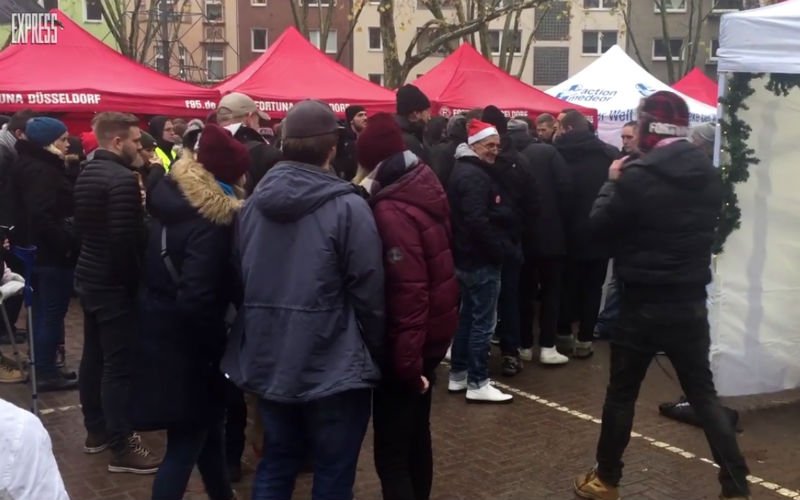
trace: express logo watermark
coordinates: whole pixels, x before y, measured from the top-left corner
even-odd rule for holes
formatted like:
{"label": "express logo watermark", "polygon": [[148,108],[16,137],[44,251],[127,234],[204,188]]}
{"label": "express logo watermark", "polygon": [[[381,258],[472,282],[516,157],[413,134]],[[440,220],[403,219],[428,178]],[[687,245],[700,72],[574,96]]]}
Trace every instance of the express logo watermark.
{"label": "express logo watermark", "polygon": [[11,19],[11,44],[22,45],[52,45],[57,43],[58,39],[58,31],[61,24],[57,18],[57,14],[53,13],[13,13]]}

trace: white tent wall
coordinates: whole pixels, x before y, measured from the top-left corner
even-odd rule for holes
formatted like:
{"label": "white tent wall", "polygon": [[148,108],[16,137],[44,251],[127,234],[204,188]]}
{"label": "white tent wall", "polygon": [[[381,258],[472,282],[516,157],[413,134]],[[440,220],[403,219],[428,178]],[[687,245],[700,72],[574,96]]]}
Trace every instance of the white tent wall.
{"label": "white tent wall", "polygon": [[710,315],[712,338],[711,361],[719,394],[733,396],[775,392],[800,387],[800,254],[800,197],[800,169],[797,164],[797,138],[795,129],[800,110],[800,92],[796,89],[786,97],[776,96],[765,88],[766,78],[751,80],[755,92],[746,102],[750,110],[741,111],[741,116],[752,128],[749,144],[761,162],[751,167],[748,182],[737,184],[736,189],[742,214],[741,227],[728,237],[724,250],[717,260]]}

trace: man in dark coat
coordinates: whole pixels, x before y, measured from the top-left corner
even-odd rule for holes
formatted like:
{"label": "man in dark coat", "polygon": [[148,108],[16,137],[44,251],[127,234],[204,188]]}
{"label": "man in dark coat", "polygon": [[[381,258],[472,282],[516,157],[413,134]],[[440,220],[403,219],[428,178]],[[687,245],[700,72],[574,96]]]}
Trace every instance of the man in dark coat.
{"label": "man in dark coat", "polygon": [[565,284],[561,307],[560,334],[565,345],[571,344],[571,322],[577,319],[580,325],[573,353],[574,357],[583,358],[591,356],[593,335],[602,297],[602,289],[608,269],[608,248],[593,240],[588,229],[589,214],[599,191],[606,179],[609,166],[619,155],[619,150],[603,142],[590,131],[588,121],[580,112],[571,110],[564,113],[559,125],[559,134],[554,144],[569,166],[574,180],[574,186],[571,211],[568,224],[568,259],[565,277]]}
{"label": "man in dark coat", "polygon": [[280,151],[274,146],[268,143],[258,131],[260,127],[260,121],[270,119],[267,114],[259,110],[254,100],[245,94],[233,92],[224,96],[220,101],[217,107],[216,119],[218,124],[229,130],[237,140],[246,146],[250,154],[250,171],[245,186],[245,190],[248,195],[252,193],[260,180],[269,170],[282,159]]}
{"label": "man in dark coat", "polygon": [[75,226],[81,237],[81,248],[75,273],[75,280],[84,312],[84,343],[80,371],[80,398],[87,435],[84,447],[86,453],[99,453],[110,447],[112,455],[108,468],[109,472],[155,473],[161,460],[141,445],[141,438],[132,432],[128,416],[129,406],[129,383],[132,343],[137,335],[139,324],[137,299],[145,240],[142,202],[139,183],[131,166],[141,150],[141,134],[136,116],[106,111],[95,116],[92,126],[100,147],[86,164],[78,178],[75,188]]}
{"label": "man in dark coat", "polygon": [[529,165],[538,187],[540,210],[535,229],[532,243],[526,252],[520,280],[520,338],[521,342],[520,359],[528,361],[533,360],[533,329],[535,310],[534,303],[539,289],[541,300],[539,323],[540,330],[539,343],[540,348],[539,361],[544,364],[553,365],[567,363],[569,359],[556,351],[555,344],[561,297],[563,269],[566,252],[566,222],[572,198],[573,182],[571,173],[563,158],[551,144],[534,143],[526,146],[522,153]]}
{"label": "man in dark coat", "polygon": [[467,141],[467,132],[466,128],[467,120],[464,115],[459,114],[452,117],[448,120],[446,131],[446,137],[445,141],[430,148],[430,166],[440,181],[443,186],[447,186],[448,180],[455,164],[455,154],[457,147]]}
{"label": "man in dark coat", "polygon": [[491,105],[483,109],[483,121],[492,125],[499,131],[501,142],[500,151],[491,172],[496,174],[497,181],[510,198],[514,217],[507,228],[516,250],[507,256],[503,263],[500,294],[498,302],[498,323],[496,331],[503,357],[502,372],[503,376],[514,376],[523,369],[519,357],[520,341],[520,307],[519,298],[520,276],[524,258],[524,249],[531,247],[534,236],[536,220],[539,214],[538,189],[535,178],[527,161],[517,150],[509,137],[507,121],[501,110]]}
{"label": "man in dark coat", "polygon": [[18,140],[24,137],[24,131],[28,120],[34,117],[35,113],[30,110],[23,110],[14,114],[0,132],[0,225],[10,227],[16,225],[17,217],[18,194],[14,182],[15,177],[14,170],[15,162],[18,155],[15,145]]}
{"label": "man in dark coat", "polygon": [[451,368],[448,387],[449,392],[466,392],[466,402],[495,403],[511,403],[513,395],[503,393],[490,383],[487,366],[491,335],[496,325],[496,315],[503,261],[521,251],[513,241],[513,231],[509,230],[515,218],[511,197],[497,180],[498,175],[493,171],[500,148],[499,132],[489,124],[474,119],[469,122],[467,143],[460,145],[456,153],[456,164],[448,182],[447,191],[452,213],[455,264],[461,292],[461,302],[459,326],[451,351]]}
{"label": "man in dark coat", "polygon": [[374,417],[375,463],[385,498],[429,498],[433,479],[433,463],[430,424],[432,389],[437,367],[445,355],[457,327],[459,294],[451,249],[450,210],[444,190],[430,168],[404,147],[401,131],[391,115],[382,112],[370,118],[368,127],[358,140],[359,163],[370,173],[362,183],[368,189],[377,227],[383,242],[387,305],[387,352],[384,370],[384,381],[375,393],[373,405]]}
{"label": "man in dark coat", "polygon": [[340,135],[334,167],[336,174],[342,179],[350,181],[355,177],[358,167],[358,163],[356,157],[356,141],[358,137],[367,125],[367,112],[363,106],[355,105],[351,105],[346,108],[345,113],[345,125]]}
{"label": "man in dark coat", "polygon": [[339,130],[335,115],[325,102],[305,100],[292,107],[283,123],[283,152],[286,159],[266,174],[242,210],[235,239],[244,287],[244,300],[221,367],[237,386],[257,394],[268,442],[254,481],[254,495],[289,499],[304,455],[311,453],[314,465],[314,489],[339,499],[351,497],[358,457],[370,416],[372,390],[379,382],[385,326],[383,269],[381,243],[369,206],[352,183],[340,179],[331,172]]}
{"label": "man in dark coat", "polygon": [[714,460],[720,466],[719,477],[722,487],[722,499],[749,499],[748,468],[738,446],[734,427],[718,401],[709,364],[710,340],[706,301],[706,287],[711,278],[710,260],[723,193],[720,175],[703,152],[684,139],[688,133],[689,111],[685,101],[673,93],[661,90],[645,99],[639,109],[639,149],[643,156],[620,169],[622,161],[615,162],[592,210],[589,228],[593,235],[613,243],[615,266],[622,287],[620,316],[612,333],[610,379],[604,405],[596,468],[575,480],[575,487],[582,498],[619,499],[618,484],[622,475],[622,457],[630,437],[639,388],[656,353],[662,351],[669,357],[690,403],[703,423]]}
{"label": "man in dark coat", "polygon": [[431,117],[430,109],[431,105],[426,95],[414,85],[406,84],[398,89],[396,96],[397,122],[403,132],[403,137],[406,147],[427,164],[430,163],[429,153],[424,144],[424,138],[425,128]]}

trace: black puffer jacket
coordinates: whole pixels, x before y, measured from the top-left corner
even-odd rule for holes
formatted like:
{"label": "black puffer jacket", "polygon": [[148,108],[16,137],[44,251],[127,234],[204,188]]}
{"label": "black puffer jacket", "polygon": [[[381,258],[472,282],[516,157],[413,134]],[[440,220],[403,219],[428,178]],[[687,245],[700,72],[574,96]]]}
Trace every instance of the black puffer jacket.
{"label": "black puffer jacket", "polygon": [[516,218],[511,197],[497,181],[497,173],[489,171],[495,167],[481,161],[466,144],[461,144],[456,153],[456,164],[448,182],[447,193],[451,208],[451,215],[453,224],[454,256],[456,267],[462,270],[473,270],[487,266],[501,266],[505,258],[517,255],[520,251],[514,241],[514,232],[516,228]]}
{"label": "black puffer jacket", "polygon": [[405,117],[397,115],[395,120],[403,133],[404,145],[426,164],[430,164],[429,150],[425,147],[423,140],[424,128],[424,124],[416,123],[412,123]]}
{"label": "black puffer jacket", "polygon": [[568,256],[578,260],[592,260],[608,258],[609,248],[592,240],[588,226],[590,212],[600,190],[607,179],[610,165],[619,155],[619,151],[614,147],[602,141],[589,131],[570,131],[559,136],[554,144],[570,168],[574,182],[573,194],[567,223],[568,233]]}
{"label": "black puffer jacket", "polygon": [[516,244],[521,244],[524,255],[530,255],[534,252],[537,220],[540,212],[539,199],[539,191],[533,171],[527,160],[514,147],[508,135],[501,137],[501,150],[496,160],[495,166],[489,171],[504,191],[510,196],[515,217],[513,225],[512,241]]}
{"label": "black puffer jacket", "polygon": [[15,145],[18,156],[13,170],[19,205],[16,211],[14,239],[16,245],[35,245],[37,249],[37,265],[42,266],[72,267],[76,262],[78,251],[78,244],[72,223],[74,211],[72,185],[67,176],[64,159],[53,153],[25,140],[18,140]]}
{"label": "black puffer jacket", "polygon": [[552,145],[540,143],[534,143],[527,146],[521,155],[527,160],[538,187],[540,212],[537,220],[535,244],[531,250],[534,257],[557,257],[564,256],[566,252],[565,232],[565,222],[573,190],[573,180],[570,172],[563,158]]}
{"label": "black puffer jacket", "polygon": [[122,291],[128,293],[131,298],[135,297],[139,282],[145,236],[143,218],[143,209],[139,183],[133,170],[127,167],[119,156],[109,151],[100,149],[95,152],[93,159],[87,162],[76,183],[75,192],[75,225],[81,240],[81,249],[76,270],[76,282],[83,291]]}
{"label": "black puffer jacket", "polygon": [[705,286],[711,280],[710,264],[711,250],[722,200],[722,186],[719,174],[705,154],[687,141],[680,141],[651,151],[643,157],[628,164],[617,182],[607,182],[603,187],[592,211],[590,225],[594,236],[614,243],[612,250],[618,279],[637,296],[644,299],[661,300],[699,299],[705,297]]}

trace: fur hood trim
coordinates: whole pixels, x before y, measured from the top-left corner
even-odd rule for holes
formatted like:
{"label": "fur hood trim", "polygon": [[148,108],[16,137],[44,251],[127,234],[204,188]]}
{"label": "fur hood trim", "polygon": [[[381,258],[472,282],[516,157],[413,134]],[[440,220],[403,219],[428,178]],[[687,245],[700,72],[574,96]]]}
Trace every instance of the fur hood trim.
{"label": "fur hood trim", "polygon": [[201,164],[189,158],[183,158],[172,165],[169,175],[176,183],[186,199],[204,218],[217,225],[228,225],[232,224],[237,213],[243,205],[243,200],[226,195],[212,174],[203,168]]}

